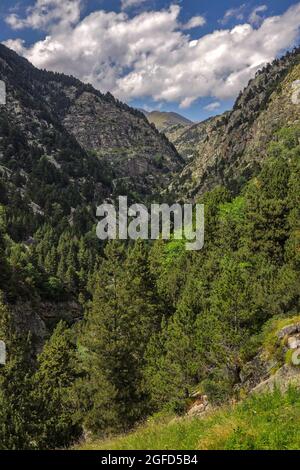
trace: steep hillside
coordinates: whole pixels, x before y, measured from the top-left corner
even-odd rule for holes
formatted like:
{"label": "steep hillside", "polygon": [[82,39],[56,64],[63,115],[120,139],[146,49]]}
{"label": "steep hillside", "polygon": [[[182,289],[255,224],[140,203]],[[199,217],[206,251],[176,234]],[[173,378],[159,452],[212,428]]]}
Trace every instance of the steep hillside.
{"label": "steep hillside", "polygon": [[[21,331],[30,330],[38,340],[44,339],[59,319],[65,318],[70,324],[82,316],[82,307],[78,302],[79,291],[83,289],[86,293],[87,278],[96,265],[99,248],[95,233],[95,205],[108,198],[113,198],[119,194],[126,194],[131,200],[153,198],[169,183],[173,173],[182,168],[182,160],[168,140],[149,124],[144,115],[115,100],[111,94],[105,95],[71,77],[39,70],[4,46],[0,44],[0,79],[6,83],[7,99],[6,105],[0,106],[0,228],[3,232],[6,254],[1,258],[0,288],[15,314],[16,324]],[[7,269],[2,264],[6,259]]]}
{"label": "steep hillside", "polygon": [[88,442],[78,446],[76,450],[199,450],[295,450],[299,448],[300,430],[300,390],[291,389],[288,393],[284,394],[277,392],[260,396],[253,397],[238,405],[225,407],[219,410],[211,411],[208,416],[198,419],[168,417],[151,420],[130,434],[109,440]]}
{"label": "steep hillside", "polygon": [[291,125],[300,119],[300,106],[292,103],[293,82],[300,79],[300,48],[291,53],[287,53],[282,59],[276,60],[261,70],[240,95],[237,100],[232,111],[210,120],[193,126],[184,133],[174,142],[179,152],[190,155],[192,160],[183,170],[180,177],[171,185],[182,196],[193,197],[204,193],[220,183],[234,189],[250,178],[259,168],[266,155],[266,150],[276,131],[285,125]]}
{"label": "steep hillside", "polygon": [[200,154],[202,147],[206,144],[208,136],[211,132],[218,122],[222,117],[217,116],[217,117],[210,118],[204,121],[185,128],[178,133],[173,132],[170,137],[175,146],[180,154],[187,160],[192,160]]}
{"label": "steep hillside", "polygon": [[[7,93],[7,105],[1,107],[0,134],[0,159],[1,171],[8,183],[18,187],[23,200],[27,195],[31,205],[37,204],[42,212],[53,202],[62,204],[63,198],[68,210],[83,201],[100,201],[106,196],[124,191],[148,195],[157,193],[170,182],[171,175],[182,167],[182,161],[175,149],[162,134],[150,125],[143,114],[117,101],[109,94],[105,95],[73,78],[36,69],[28,62],[0,44],[0,79],[6,83]],[[53,186],[57,193],[53,201],[41,196],[41,184]]]}
{"label": "steep hillside", "polygon": [[294,317],[272,320],[265,325],[262,335],[262,344],[258,356],[245,366],[241,374],[243,381],[239,388],[241,395],[233,401],[234,403],[221,406],[211,406],[207,398],[196,392],[190,396],[187,413],[183,416],[173,416],[166,411],[149,419],[132,432],[112,439],[88,441],[78,446],[77,450],[120,450],[191,449],[211,450],[224,449],[265,449],[293,449],[299,447],[300,437],[300,375],[299,366],[291,363],[292,352],[299,356],[300,333],[299,315]]}
{"label": "steep hillside", "polygon": [[[193,124],[193,122],[177,113],[173,112],[165,112],[155,111],[149,112],[143,111],[147,118],[150,123],[154,124],[157,129],[162,132],[166,135],[170,142],[174,143],[176,148],[175,142],[180,139],[181,135],[187,131]],[[186,160],[186,152],[180,152],[181,149],[177,149],[182,157]]]}
{"label": "steep hillside", "polygon": [[190,120],[179,114],[174,112],[167,112],[155,111],[149,112],[143,111],[147,118],[149,122],[154,124],[159,131],[164,132],[169,128],[173,126],[179,125],[184,127],[189,126],[193,124]]}

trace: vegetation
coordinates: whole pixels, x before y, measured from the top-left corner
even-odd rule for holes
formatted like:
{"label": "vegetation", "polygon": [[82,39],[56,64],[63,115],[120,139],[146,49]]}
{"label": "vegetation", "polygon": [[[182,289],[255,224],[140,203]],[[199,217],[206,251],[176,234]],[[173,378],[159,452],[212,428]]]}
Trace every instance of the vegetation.
{"label": "vegetation", "polygon": [[[2,209],[0,248],[1,266],[1,286],[7,296],[1,302],[1,336],[5,338],[8,346],[8,363],[1,371],[1,444],[3,448],[54,448],[69,445],[81,436],[82,429],[102,438],[113,433],[126,432],[155,412],[183,414],[190,405],[191,392],[197,387],[207,394],[211,402],[220,405],[240,395],[242,369],[257,353],[260,347],[276,355],[276,344],[272,342],[277,329],[295,319],[300,310],[299,299],[299,211],[300,203],[299,127],[281,130],[270,147],[269,157],[258,176],[246,184],[239,195],[232,195],[227,189],[220,187],[205,195],[202,201],[206,208],[206,246],[201,252],[186,252],[181,241],[147,243],[140,241],[127,245],[119,241],[108,243],[102,253],[91,233],[80,235],[86,227],[84,222],[61,228],[48,224],[42,225],[34,235],[35,243],[26,247],[12,238]],[[254,398],[233,409],[218,412],[204,421],[177,421],[164,426],[153,424],[112,446],[157,446],[242,448],[294,447],[300,430],[287,419],[283,430],[281,407],[288,413],[297,413],[299,395],[294,391],[285,396],[276,394],[271,398]],[[35,337],[21,335],[5,303],[27,298],[60,300],[78,297],[85,311],[84,321],[74,325],[58,324],[39,355],[32,354]],[[286,426],[291,434],[290,440],[284,432]],[[184,429],[188,436],[182,439]]]}
{"label": "vegetation", "polygon": [[273,394],[259,395],[249,398],[239,405],[227,407],[214,411],[202,418],[157,418],[151,420],[133,432],[125,436],[103,441],[95,441],[84,443],[76,447],[77,450],[266,450],[270,449],[277,450],[298,450],[300,439],[300,391],[295,389],[290,389],[284,396],[277,390]]}
{"label": "vegetation", "polygon": [[[92,436],[96,448],[264,448],[299,448],[299,391],[291,389],[284,395],[254,396],[237,405],[249,389],[245,385],[249,368],[263,352],[266,360],[275,363],[274,368],[291,363],[291,358],[277,338],[280,329],[300,320],[300,122],[289,120],[289,106],[283,119],[291,124],[275,133],[272,122],[264,139],[271,141],[266,155],[249,155],[258,146],[245,149],[247,138],[235,139],[235,130],[249,129],[268,102],[284,81],[291,69],[296,71],[299,50],[266,68],[239,97],[233,111],[214,124],[215,120],[191,128],[182,137],[192,134],[187,153],[199,139],[198,130],[209,141],[209,133],[221,134],[223,148],[230,157],[228,168],[222,155],[211,170],[207,167],[203,173],[182,174],[177,183],[183,187],[187,177],[191,197],[197,195],[202,176],[208,180],[204,189],[214,187],[196,200],[205,205],[205,247],[199,252],[185,251],[185,240],[129,241],[100,242],[96,237],[95,205],[122,192],[133,202],[143,195],[143,202],[150,203],[161,198],[174,202],[174,194],[161,194],[162,185],[168,185],[172,172],[181,169],[182,162],[174,147],[149,124],[141,112],[133,110],[71,77],[39,71],[0,44],[0,71],[6,78],[10,98],[0,117],[0,337],[7,345],[7,364],[0,367],[0,449],[51,449],[72,446],[84,436]],[[203,420],[182,418],[192,404],[195,390],[207,395],[213,410]],[[91,104],[84,101],[88,94],[101,111],[90,117]],[[77,136],[76,120],[79,116],[86,135]],[[89,149],[89,143],[101,133],[99,148]],[[112,436],[130,432],[127,437],[108,440]],[[77,97],[84,99],[81,110]],[[162,422],[148,416],[164,417]]]}

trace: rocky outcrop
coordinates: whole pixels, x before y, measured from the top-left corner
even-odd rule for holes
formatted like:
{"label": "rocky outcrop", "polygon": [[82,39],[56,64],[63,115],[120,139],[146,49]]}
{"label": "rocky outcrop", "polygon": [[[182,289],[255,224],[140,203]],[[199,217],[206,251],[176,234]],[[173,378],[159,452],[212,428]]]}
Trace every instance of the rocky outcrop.
{"label": "rocky outcrop", "polygon": [[[186,161],[194,161],[194,159],[203,154],[210,137],[217,126],[218,127],[222,122],[226,115],[226,112],[224,115],[210,118],[200,123],[192,125],[193,126],[186,127],[176,134],[175,131],[172,134],[170,139],[174,144],[180,154],[184,157]],[[183,170],[181,178],[185,174],[185,170]],[[190,165],[185,168],[188,169]]]}
{"label": "rocky outcrop", "polygon": [[276,138],[276,131],[282,127],[292,125],[300,120],[300,106],[292,99],[295,92],[293,85],[300,77],[300,49],[296,49],[293,53],[289,53],[280,60],[276,60],[261,70],[240,95],[235,104],[233,110],[203,123],[193,126],[181,135],[174,142],[179,152],[191,156],[191,161],[171,185],[171,189],[177,192],[182,197],[192,199],[218,185],[224,185],[234,190],[238,188],[259,170],[261,163],[266,156],[269,143]]}
{"label": "rocky outcrop", "polygon": [[[130,179],[131,192],[140,192],[144,195],[154,195],[167,187],[175,173],[182,169],[184,162],[168,139],[149,123],[144,114],[118,101],[110,94],[104,94],[72,77],[36,69],[26,60],[4,46],[0,44],[0,79],[6,82],[7,96],[7,105],[1,109],[0,130],[0,165],[6,172],[12,186],[13,180],[8,172],[17,169],[23,172],[23,179],[18,179],[23,191],[19,193],[25,197],[35,167],[42,161],[41,173],[43,177],[46,170],[55,175],[55,180],[66,179],[66,184],[79,192],[83,202],[86,197],[86,187],[95,188],[94,200],[98,203],[106,197],[111,196],[113,179],[126,177]],[[100,194],[95,190],[102,184]],[[35,178],[41,176],[35,171]]]}
{"label": "rocky outcrop", "polygon": [[276,344],[275,353],[272,358],[262,349],[258,355],[250,362],[244,366],[240,376],[241,382],[237,389],[241,388],[251,393],[262,393],[272,391],[277,388],[284,392],[292,385],[300,388],[300,323],[294,323],[281,328],[276,334]]}
{"label": "rocky outcrop", "polygon": [[58,322],[58,321],[63,320],[70,325],[81,319],[83,315],[82,307],[76,301],[56,302],[37,302],[21,301],[9,306],[10,310],[13,315],[17,331],[24,333],[26,332],[30,332],[32,336],[35,349],[40,350],[45,340]]}
{"label": "rocky outcrop", "polygon": [[188,417],[199,417],[204,416],[209,410],[210,412],[211,407],[209,403],[207,395],[201,395],[196,398],[196,399],[193,404],[188,411],[187,414]]}
{"label": "rocky outcrop", "polygon": [[255,387],[251,391],[251,393],[264,393],[270,391],[274,391],[275,387],[283,392],[287,391],[290,386],[300,387],[300,371],[296,368],[286,364],[279,369],[276,373],[264,381],[260,383]]}

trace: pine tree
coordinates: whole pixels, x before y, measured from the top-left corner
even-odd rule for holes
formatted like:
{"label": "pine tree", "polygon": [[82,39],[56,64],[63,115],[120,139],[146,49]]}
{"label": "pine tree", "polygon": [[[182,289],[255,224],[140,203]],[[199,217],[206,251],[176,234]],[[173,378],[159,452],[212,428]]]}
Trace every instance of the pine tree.
{"label": "pine tree", "polygon": [[[120,242],[113,242],[108,244],[105,253],[105,260],[102,264],[91,309],[88,315],[82,340],[84,351],[82,359],[83,367],[88,373],[88,378],[86,384],[86,395],[90,404],[90,409],[86,417],[86,423],[92,429],[104,430],[113,429],[126,430],[145,414],[147,402],[143,388],[143,368],[145,364],[145,352],[149,339],[157,324],[155,297],[152,280],[149,270],[146,251],[141,241],[137,242],[126,258],[124,247]],[[94,396],[95,382],[97,380],[99,392]]]}
{"label": "pine tree", "polygon": [[5,241],[4,237],[5,231],[5,214],[4,210],[0,204],[0,288],[4,288],[8,281],[10,272],[8,264],[5,255]]}
{"label": "pine tree", "polygon": [[252,253],[261,253],[276,263],[282,264],[284,257],[284,249],[288,236],[289,225],[288,222],[288,204],[287,200],[290,169],[284,157],[267,161],[258,179],[253,180],[248,188],[247,195],[247,206],[246,210],[247,222],[247,239],[248,245]]}
{"label": "pine tree", "polygon": [[37,423],[36,436],[38,447],[44,449],[51,449],[68,446],[74,439],[78,438],[81,432],[81,428],[77,420],[75,401],[72,395],[72,388],[76,378],[75,348],[71,340],[70,333],[62,321],[57,326],[49,340],[45,345],[42,352],[38,357],[38,364],[37,371],[34,376],[34,382],[35,388],[32,396],[35,408],[35,422]]}
{"label": "pine tree", "polygon": [[30,338],[23,335],[21,336],[16,333],[11,315],[3,302],[2,296],[0,292],[0,339],[6,343],[7,359],[5,366],[0,366],[0,449],[5,450],[17,450],[34,448],[33,435],[32,406],[31,396],[32,388],[32,372],[33,368],[31,354],[31,345]]}

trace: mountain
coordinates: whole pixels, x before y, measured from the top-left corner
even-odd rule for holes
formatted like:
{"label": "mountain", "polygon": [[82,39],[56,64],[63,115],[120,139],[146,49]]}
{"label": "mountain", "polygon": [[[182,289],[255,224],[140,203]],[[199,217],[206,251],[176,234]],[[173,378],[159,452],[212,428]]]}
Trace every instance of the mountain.
{"label": "mountain", "polygon": [[118,101],[109,92],[105,95],[74,78],[37,69],[26,60],[4,46],[0,44],[0,79],[6,83],[7,95],[7,105],[1,107],[0,128],[0,167],[9,192],[19,196],[41,214],[51,212],[51,204],[58,203],[62,206],[62,211],[70,213],[72,207],[91,201],[98,203],[105,197],[112,196],[125,192],[134,198],[139,193],[145,197],[157,194],[168,185],[173,174],[182,168],[183,162],[172,144],[149,123],[143,114]]}
{"label": "mountain", "polygon": [[[293,98],[300,79],[299,49],[265,67],[239,96],[232,111],[198,124],[178,127],[176,141],[178,150],[139,112],[71,77],[38,70],[7,48],[0,46],[0,77],[7,85],[7,105],[0,108],[0,338],[5,343],[8,352],[5,366],[0,368],[0,449],[51,449],[66,448],[90,435],[93,440],[131,431],[154,415],[164,419],[166,411],[176,418],[173,436],[179,435],[178,448],[192,446],[194,435],[204,448],[210,433],[213,437],[207,448],[220,446],[220,414],[208,416],[208,421],[179,419],[184,414],[192,416],[218,406],[241,401],[250,391],[268,389],[278,383],[285,391],[289,383],[299,384],[300,306],[300,137],[299,104]],[[205,242],[202,251],[186,251],[186,241],[171,235],[170,240],[115,240],[103,243],[96,236],[95,204],[104,200],[113,200],[120,192],[139,202],[199,199],[205,206]],[[300,395],[291,389],[285,395],[271,394],[230,408],[225,418],[226,435],[221,444],[227,448],[295,447],[300,438],[295,407]],[[157,433],[166,448],[178,445],[165,439],[165,428],[158,427]],[[188,422],[185,442],[179,427]],[[267,410],[266,419],[261,419],[261,409]],[[237,426],[242,418],[248,426]]]}
{"label": "mountain", "polygon": [[0,252],[0,288],[5,292],[5,297],[13,306],[16,323],[21,331],[31,330],[39,342],[60,318],[64,318],[72,322],[82,316],[82,306],[77,302],[79,286],[94,268],[100,247],[95,235],[96,205],[125,193],[131,201],[145,202],[156,198],[183,166],[183,161],[172,144],[149,123],[143,114],[118,101],[110,94],[104,94],[72,77],[37,69],[26,60],[0,43],[0,79],[6,83],[7,99],[6,105],[0,107],[0,243],[3,224],[8,242],[8,253],[15,245],[20,252],[18,256],[22,261],[17,265],[8,258],[8,269],[4,271]]}
{"label": "mountain", "polygon": [[183,197],[193,198],[198,195],[203,194],[217,185],[224,185],[234,190],[258,171],[266,155],[267,148],[272,140],[276,139],[276,131],[286,125],[292,125],[300,120],[300,106],[293,103],[292,96],[294,92],[293,83],[300,78],[300,48],[299,48],[263,68],[240,94],[235,103],[232,111],[226,113],[190,127],[172,142],[183,157],[190,159],[189,163],[171,185],[171,189],[175,191]]}
{"label": "mountain", "polygon": [[196,158],[199,151],[199,147],[206,142],[207,137],[211,129],[219,119],[219,117],[213,117],[206,120],[181,129],[179,133],[171,132],[170,138],[173,143],[182,157],[187,161]]}
{"label": "mountain", "polygon": [[149,122],[154,124],[159,131],[164,132],[167,128],[178,125],[185,126],[189,126],[193,124],[190,120],[177,113],[173,112],[150,111],[152,112],[143,111],[145,114]]}
{"label": "mountain", "polygon": [[189,127],[193,125],[193,122],[177,113],[173,112],[166,112],[156,111],[148,112],[143,110],[142,112],[145,114],[149,122],[153,124],[160,132],[164,133],[169,140],[174,143]]}

